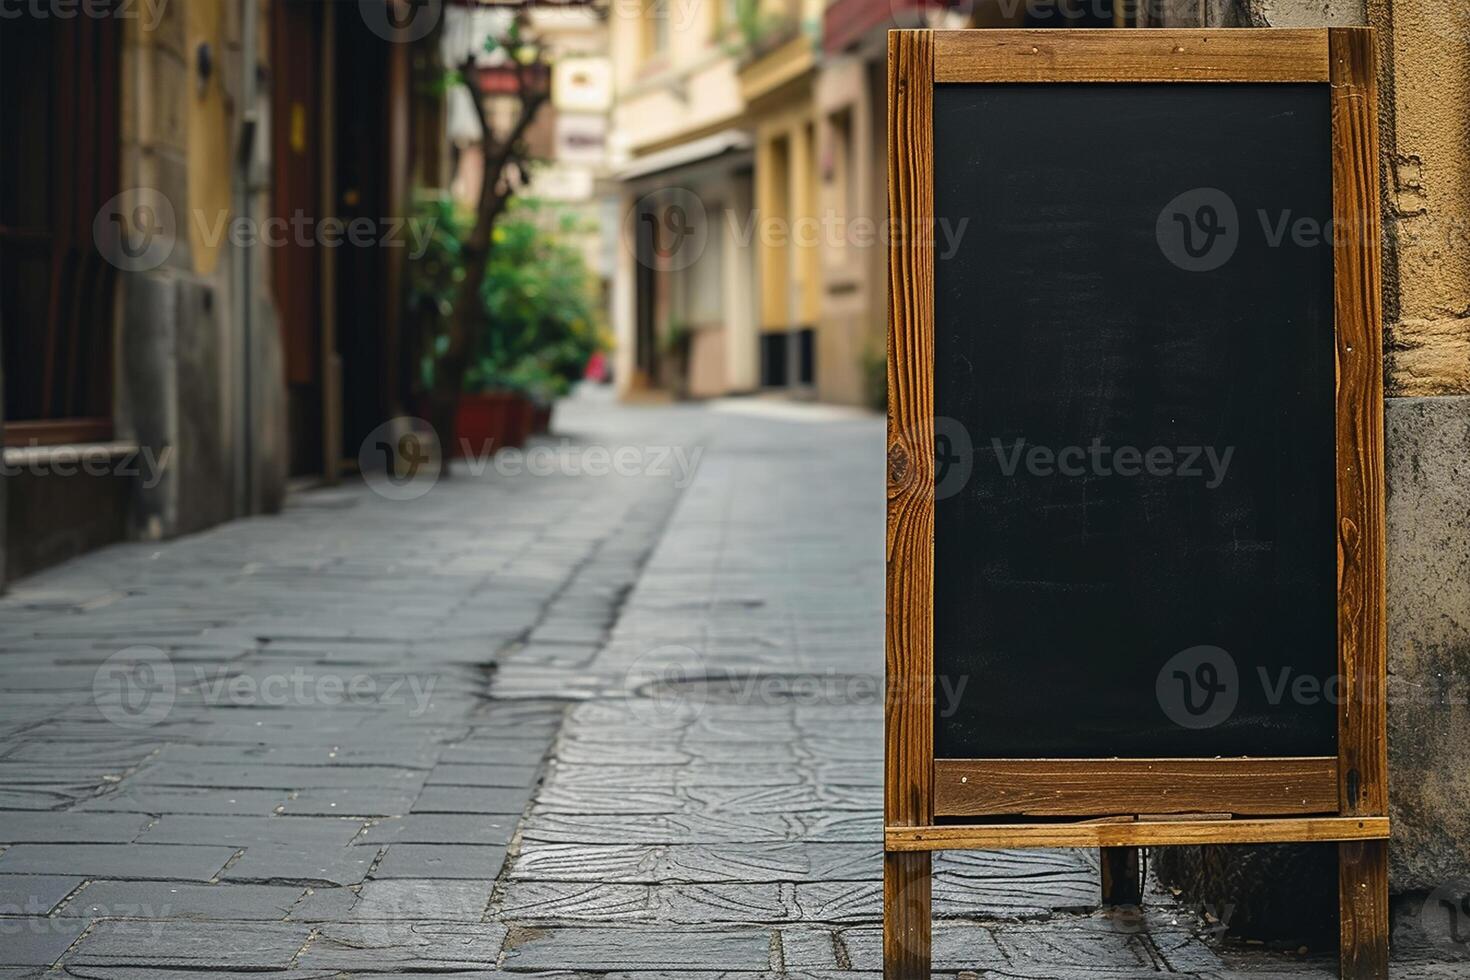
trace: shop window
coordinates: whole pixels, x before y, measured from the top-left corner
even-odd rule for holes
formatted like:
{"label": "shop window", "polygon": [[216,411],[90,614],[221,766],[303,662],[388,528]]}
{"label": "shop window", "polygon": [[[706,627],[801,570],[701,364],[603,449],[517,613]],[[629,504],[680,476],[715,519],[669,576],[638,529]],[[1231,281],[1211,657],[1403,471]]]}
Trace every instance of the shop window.
{"label": "shop window", "polygon": [[23,8],[0,26],[0,127],[9,149],[0,155],[0,335],[3,345],[5,441],[9,446],[111,439],[111,341],[116,270],[103,259],[92,236],[96,212],[118,191],[118,18],[109,16],[36,17]]}

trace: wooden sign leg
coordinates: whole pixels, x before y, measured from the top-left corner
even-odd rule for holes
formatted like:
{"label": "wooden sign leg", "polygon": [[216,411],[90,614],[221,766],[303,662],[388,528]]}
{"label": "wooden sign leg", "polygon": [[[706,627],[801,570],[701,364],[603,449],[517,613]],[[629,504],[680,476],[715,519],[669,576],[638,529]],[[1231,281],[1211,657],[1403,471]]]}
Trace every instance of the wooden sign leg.
{"label": "wooden sign leg", "polygon": [[1339,843],[1340,881],[1340,974],[1343,980],[1387,980],[1389,975],[1388,840],[1366,840]]}
{"label": "wooden sign leg", "polygon": [[1101,876],[1101,902],[1103,906],[1142,905],[1142,891],[1140,849],[1128,847],[1108,847],[1099,849]]}
{"label": "wooden sign leg", "polygon": [[930,980],[931,958],[931,881],[932,859],[930,852],[886,852],[884,858],[884,932],[883,955],[885,980]]}

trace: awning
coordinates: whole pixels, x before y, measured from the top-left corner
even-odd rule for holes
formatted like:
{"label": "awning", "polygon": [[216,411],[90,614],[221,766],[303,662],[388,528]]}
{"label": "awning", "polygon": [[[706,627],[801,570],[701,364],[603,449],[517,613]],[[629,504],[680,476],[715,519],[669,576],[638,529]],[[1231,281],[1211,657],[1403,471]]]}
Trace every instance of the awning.
{"label": "awning", "polygon": [[752,145],[751,136],[744,131],[732,128],[638,158],[629,165],[615,174],[615,179],[621,181],[632,181],[672,171],[698,163],[703,163],[731,154],[748,154]]}

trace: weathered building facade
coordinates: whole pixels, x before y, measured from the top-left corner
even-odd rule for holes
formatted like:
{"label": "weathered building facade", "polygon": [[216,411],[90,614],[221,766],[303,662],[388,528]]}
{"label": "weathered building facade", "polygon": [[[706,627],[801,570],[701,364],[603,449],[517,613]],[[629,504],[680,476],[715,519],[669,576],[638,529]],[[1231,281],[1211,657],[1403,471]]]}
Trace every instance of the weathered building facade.
{"label": "weathered building facade", "polygon": [[439,4],[323,4],[298,0],[204,0],[96,3],[19,5],[0,22],[0,71],[7,96],[0,118],[9,146],[0,176],[0,327],[4,379],[3,582],[112,541],[168,537],[281,506],[289,474],[332,477],[368,430],[392,416],[398,371],[396,316],[403,251],[378,232],[407,218],[414,102],[410,53],[436,26]]}

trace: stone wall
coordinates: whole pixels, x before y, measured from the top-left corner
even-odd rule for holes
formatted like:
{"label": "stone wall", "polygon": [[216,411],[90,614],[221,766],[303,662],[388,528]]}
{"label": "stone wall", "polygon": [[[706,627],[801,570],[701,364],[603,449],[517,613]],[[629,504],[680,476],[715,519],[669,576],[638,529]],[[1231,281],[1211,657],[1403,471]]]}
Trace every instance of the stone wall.
{"label": "stone wall", "polygon": [[[284,383],[276,322],[270,308],[268,263],[252,253],[241,257],[225,231],[235,214],[236,149],[240,134],[241,22],[245,0],[193,0],[161,6],[161,17],[152,30],[136,19],[126,26],[123,59],[122,187],[161,197],[172,207],[174,244],[167,260],[155,268],[128,270],[122,279],[117,416],[120,434],[160,453],[171,448],[172,465],[158,486],[137,492],[134,532],[148,538],[195,531],[240,514],[279,507],[285,462],[284,415]],[[252,199],[259,217],[266,202],[261,187]],[[245,309],[251,310],[249,357],[245,340]],[[245,492],[246,465],[253,469],[252,493]],[[241,288],[251,293],[245,304],[238,301]]]}

